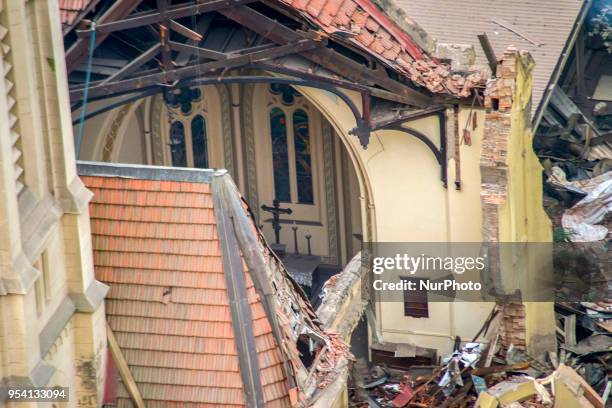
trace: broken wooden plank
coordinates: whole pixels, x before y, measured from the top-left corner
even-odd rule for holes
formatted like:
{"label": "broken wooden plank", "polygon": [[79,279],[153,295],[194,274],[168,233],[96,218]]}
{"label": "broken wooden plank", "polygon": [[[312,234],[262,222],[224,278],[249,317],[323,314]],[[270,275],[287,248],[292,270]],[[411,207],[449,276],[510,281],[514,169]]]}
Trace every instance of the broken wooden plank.
{"label": "broken wooden plank", "polygon": [[482,33],[477,35],[481,46],[486,57],[490,68],[494,77],[496,75],[497,63],[497,59],[495,53],[486,33]]}
{"label": "broken wooden plank", "polygon": [[157,56],[161,49],[161,44],[157,43],[146,51],[119,70],[114,73],[107,78],[102,81],[102,84],[104,84],[121,79],[132,73],[150,60]]}
{"label": "broken wooden plank", "polygon": [[170,20],[169,25],[170,29],[194,41],[201,41],[203,38],[203,36],[197,32],[179,23],[174,20]]}
{"label": "broken wooden plank", "polygon": [[[550,101],[550,106],[557,112],[558,112],[565,121],[569,121],[572,114],[578,114],[581,119],[590,127],[595,135],[600,136],[597,128],[592,121],[585,117],[583,113],[559,86],[555,86],[552,93]],[[583,130],[579,127],[575,127],[576,133],[584,140],[586,136]]]}
{"label": "broken wooden plank", "polygon": [[576,314],[572,314],[564,317],[564,330],[565,346],[576,346]]}
{"label": "broken wooden plank", "polygon": [[583,28],[581,28],[574,48],[575,54],[575,70],[576,76],[575,80],[576,86],[576,96],[580,98],[586,96],[585,85],[585,44],[584,33]]}
{"label": "broken wooden plank", "polygon": [[591,387],[586,381],[571,368],[561,363],[555,374],[554,384],[555,394],[555,408],[573,407],[598,408],[605,408],[604,400]]}
{"label": "broken wooden plank", "polygon": [[145,405],[140,392],[127,363],[122,353],[118,343],[110,326],[107,321],[107,334],[108,344],[111,354],[119,372],[122,381],[132,401],[137,408],[144,408]]}

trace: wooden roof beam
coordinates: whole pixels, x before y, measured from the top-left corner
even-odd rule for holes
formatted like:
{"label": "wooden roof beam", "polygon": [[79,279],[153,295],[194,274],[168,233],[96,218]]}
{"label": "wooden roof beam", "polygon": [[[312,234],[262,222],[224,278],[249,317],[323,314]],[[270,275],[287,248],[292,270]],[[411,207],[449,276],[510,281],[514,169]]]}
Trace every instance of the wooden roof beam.
{"label": "wooden roof beam", "polygon": [[204,58],[215,60],[220,60],[228,58],[228,54],[208,49],[190,45],[177,42],[173,41],[169,41],[169,45],[172,50],[176,51],[181,52],[187,55],[195,55],[199,57]]}
{"label": "wooden roof beam", "polygon": [[295,67],[289,69],[276,61],[258,64],[253,64],[252,67],[265,71],[272,72],[325,83],[346,89],[362,92],[364,91],[375,97],[390,101],[409,105],[413,100],[402,96],[382,89],[373,87],[363,84],[349,81],[335,77],[321,75],[317,75],[316,70],[302,69]]}
{"label": "wooden roof beam", "polygon": [[[375,84],[410,99],[411,105],[423,108],[432,104],[432,99],[426,95],[386,76],[384,72],[376,71],[341,54],[330,48],[326,47],[302,53],[304,57],[346,78],[360,83]],[[305,37],[299,32],[291,29],[245,5],[228,9],[223,9],[217,12],[278,44],[285,44]]]}
{"label": "wooden roof beam", "polygon": [[158,55],[161,49],[161,44],[159,43],[153,46],[142,54],[133,60],[115,73],[110,76],[102,81],[102,84],[110,83],[110,82],[119,80],[134,72],[140,67],[147,62]]}
{"label": "wooden roof beam", "polygon": [[[88,93],[89,97],[94,98],[100,96],[132,91],[161,84],[167,84],[197,75],[203,75],[220,70],[225,70],[268,60],[292,54],[305,52],[314,48],[321,47],[327,44],[325,40],[318,41],[310,39],[302,39],[295,42],[269,49],[238,55],[230,54],[226,59],[197,64],[147,75],[106,84],[98,82],[89,87]],[[80,88],[70,91],[70,97],[72,104],[83,99],[84,88]]]}
{"label": "wooden roof beam", "polygon": [[174,20],[169,20],[170,29],[184,36],[185,37],[197,42],[202,41],[203,37],[201,34],[179,23]]}
{"label": "wooden roof beam", "polygon": [[[103,25],[108,22],[123,18],[130,14],[141,2],[143,0],[122,0],[114,3],[99,19],[97,23]],[[73,43],[66,52],[66,64],[67,72],[68,74],[86,58],[89,46],[89,38],[78,38],[74,44]],[[110,33],[99,33],[96,29],[96,35],[94,47],[95,48],[105,40]]]}
{"label": "wooden roof beam", "polygon": [[[135,14],[128,17],[112,21],[101,23],[96,26],[96,35],[103,34],[107,35],[113,32],[122,30],[135,28],[153,24],[162,23],[165,18],[172,19],[178,19],[184,17],[201,14],[222,9],[247,4],[256,0],[213,0],[206,2],[199,2],[194,5],[168,7],[165,12],[165,16],[159,11],[149,11]],[[82,35],[89,35],[92,31],[90,28],[85,30],[76,30],[77,34]]]}

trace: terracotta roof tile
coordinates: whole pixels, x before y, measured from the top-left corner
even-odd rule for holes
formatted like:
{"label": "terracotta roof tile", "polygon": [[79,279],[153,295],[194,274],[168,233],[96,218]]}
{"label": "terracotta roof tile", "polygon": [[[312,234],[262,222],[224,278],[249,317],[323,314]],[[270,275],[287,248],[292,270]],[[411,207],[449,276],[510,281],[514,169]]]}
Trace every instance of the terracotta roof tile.
{"label": "terracotta roof tile", "polygon": [[[210,305],[227,305],[226,289],[202,289],[180,288],[174,287],[171,292],[171,296],[172,302],[179,303]],[[107,296],[111,299],[136,300],[147,302],[164,302],[164,293],[167,288],[158,286],[112,284]]]}
{"label": "terracotta roof tile", "polygon": [[239,371],[238,358],[228,360],[227,356],[223,355],[205,354],[193,359],[193,354],[187,353],[178,353],[180,352],[171,353],[156,351],[150,351],[144,354],[140,350],[130,349],[122,349],[125,359],[133,365],[145,367],[149,366],[156,367],[163,367],[187,369],[199,370],[222,371]]}
{"label": "terracotta roof tile", "polygon": [[223,274],[216,272],[198,272],[172,271],[150,270],[145,271],[132,269],[99,266],[96,270],[96,276],[103,281],[111,283],[144,284],[155,286],[174,287],[186,287],[199,288],[205,285],[209,289],[225,289],[225,280]]}
{"label": "terracotta roof tile", "polygon": [[179,319],[193,321],[226,322],[231,322],[231,316],[227,307],[216,305],[201,305],[170,303],[168,304],[152,302],[144,302],[128,300],[113,300],[109,299],[106,303],[106,310],[109,315],[118,316],[124,316],[147,317],[169,319]]}
{"label": "terracotta roof tile", "polygon": [[90,5],[97,3],[97,0],[59,0],[60,17],[62,25],[65,27],[71,26],[77,22],[78,17],[80,17],[84,11],[86,11]]}
{"label": "terracotta roof tile", "polygon": [[[107,318],[148,407],[176,407],[204,406],[219,407],[244,406],[242,378],[240,373],[210,186],[206,183],[162,181],[109,177],[83,176],[86,186],[95,193],[90,208],[96,278],[110,285],[106,303]],[[266,407],[289,406],[287,385],[281,353],[272,334],[272,328],[245,264],[243,263],[248,300],[251,306],[255,346]],[[119,386],[118,406],[129,406],[129,397],[123,387]]]}
{"label": "terracotta roof tile", "polygon": [[100,251],[117,252],[131,252],[151,254],[159,254],[170,253],[180,255],[218,257],[222,256],[218,241],[213,240],[203,241],[181,240],[167,240],[155,238],[151,239],[143,239],[131,237],[118,237],[93,235],[94,244]]}
{"label": "terracotta roof tile", "polygon": [[[279,0],[280,2],[297,10],[307,19],[332,37],[336,37],[340,41],[348,41],[357,47],[379,59],[395,70],[405,75],[418,85],[422,86],[434,93],[448,94],[460,97],[468,97],[474,87],[483,86],[486,80],[485,73],[481,70],[462,73],[463,82],[456,81],[455,77],[449,76],[450,66],[440,62],[427,55],[408,34],[371,0]],[[410,16],[410,10],[406,11]]]}
{"label": "terracotta roof tile", "polygon": [[114,205],[101,204],[92,208],[91,216],[98,219],[117,220],[124,220],[154,222],[169,222],[182,224],[184,223],[209,225],[214,217],[214,212],[212,209],[159,207],[154,207]]}
{"label": "terracotta roof tile", "polygon": [[173,239],[200,240],[207,240],[214,239],[217,233],[215,225],[165,223],[130,221],[105,220],[96,218],[91,218],[91,228],[95,235],[106,235],[118,237],[131,237]]}

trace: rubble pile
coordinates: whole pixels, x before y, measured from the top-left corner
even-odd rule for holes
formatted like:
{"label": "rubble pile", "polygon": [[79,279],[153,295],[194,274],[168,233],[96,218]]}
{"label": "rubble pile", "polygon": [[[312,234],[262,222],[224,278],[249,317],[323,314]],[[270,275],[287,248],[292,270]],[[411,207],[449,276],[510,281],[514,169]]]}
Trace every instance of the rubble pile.
{"label": "rubble pile", "polygon": [[328,344],[323,347],[327,347],[331,351],[328,353],[321,353],[321,358],[314,372],[314,377],[317,378],[317,387],[320,389],[324,389],[336,379],[336,372],[338,368],[339,361],[342,359],[348,360],[352,358],[348,345],[346,343],[339,339],[337,334],[329,331],[324,332],[328,337]]}
{"label": "rubble pile", "polygon": [[368,395],[365,399],[361,392],[354,392],[351,407],[415,407],[420,408],[437,407],[476,407],[485,408],[508,407],[548,407],[561,408],[568,407],[603,408],[612,405],[612,339],[597,319],[608,321],[612,314],[612,305],[598,305],[597,316],[593,315],[585,305],[583,311],[567,305],[557,305],[559,353],[550,353],[544,358],[535,359],[522,350],[513,346],[503,349],[498,341],[499,316],[494,313],[486,323],[482,342],[456,343],[454,352],[442,359],[439,366],[414,366],[401,370],[383,365],[374,365],[364,376],[363,387]]}
{"label": "rubble pile", "polygon": [[534,140],[534,147],[543,165],[547,178],[544,188],[546,208],[556,228],[565,232],[565,239],[574,242],[590,242],[603,240],[607,237],[611,222],[609,215],[612,210],[612,110],[609,102],[600,102],[592,106],[578,105],[557,85],[553,90],[549,107],[545,111]]}

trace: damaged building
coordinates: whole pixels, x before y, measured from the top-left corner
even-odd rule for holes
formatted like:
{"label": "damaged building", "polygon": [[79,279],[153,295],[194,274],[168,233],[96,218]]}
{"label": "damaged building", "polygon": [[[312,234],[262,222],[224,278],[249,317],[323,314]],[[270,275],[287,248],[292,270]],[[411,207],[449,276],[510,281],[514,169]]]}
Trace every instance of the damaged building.
{"label": "damaged building", "polygon": [[[0,374],[0,386],[69,386],[73,391],[66,406],[156,406],[341,407],[578,406],[603,408],[611,392],[610,314],[607,246],[565,261],[571,270],[585,258],[596,258],[604,296],[588,302],[529,301],[519,297],[540,286],[559,265],[557,253],[548,248],[536,256],[525,256],[528,244],[580,240],[570,227],[606,243],[610,188],[609,52],[597,24],[609,17],[605,2],[564,0],[511,5],[498,1],[341,0],[60,0],[19,2],[0,0],[0,191]],[[380,243],[402,243],[515,245],[518,251],[494,253],[482,301],[440,301],[432,290],[402,290],[398,300],[373,289],[370,248]]]}
{"label": "damaged building", "polygon": [[[482,242],[490,239],[550,241],[549,224],[536,197],[508,193],[513,199],[504,211],[491,210],[480,196],[492,182],[505,187],[510,169],[497,180],[486,180],[486,166],[523,169],[513,188],[539,191],[540,172],[529,154],[510,163],[495,156],[503,149],[524,150],[531,135],[528,122],[511,122],[510,115],[520,115],[531,96],[531,67],[519,71],[519,53],[511,53],[508,62],[509,76],[486,112],[487,91],[496,92],[487,66],[456,65],[462,55],[438,55],[431,46],[435,41],[398,6],[362,0],[330,3],[287,1],[208,4],[140,2],[101,2],[75,11],[63,6],[64,43],[78,157],[83,160],[169,166],[227,169],[253,212],[255,222],[293,278],[300,283],[312,303],[328,314],[361,359],[374,360],[385,356],[368,347],[375,344],[416,344],[425,348],[432,364],[453,349],[456,338],[472,338],[494,305],[490,302],[429,302],[425,292],[395,303],[375,293],[364,297],[365,270],[355,261],[364,242]],[[533,345],[535,354],[554,347],[554,326],[534,323],[553,320],[552,304],[537,304],[524,313],[517,329],[521,348]],[[319,295],[340,285],[343,294],[334,302]],[[530,227],[524,231],[514,225],[517,213],[529,218]],[[516,232],[508,234],[482,231],[498,225]],[[491,163],[482,162],[484,148],[491,148]],[[503,207],[502,195],[496,193],[495,204]]]}
{"label": "damaged building", "polygon": [[339,407],[347,405],[348,348],[335,334],[326,332],[298,284],[293,281],[258,231],[246,206],[226,171],[146,167],[81,162],[78,166],[79,175],[94,195],[90,208],[96,278],[110,287],[105,303],[109,337],[109,351],[114,362],[106,371],[104,403],[116,406],[151,406],[173,404],[202,404],[206,406],[302,406]]}

